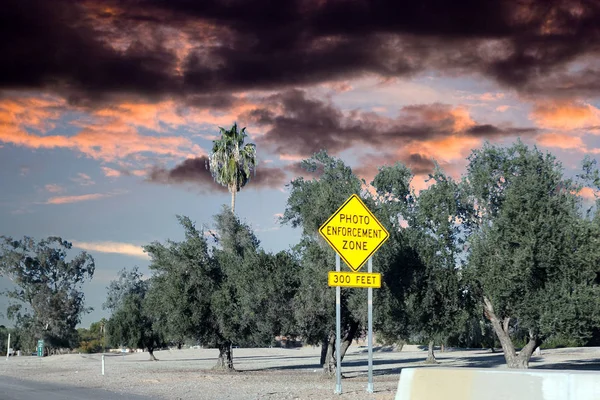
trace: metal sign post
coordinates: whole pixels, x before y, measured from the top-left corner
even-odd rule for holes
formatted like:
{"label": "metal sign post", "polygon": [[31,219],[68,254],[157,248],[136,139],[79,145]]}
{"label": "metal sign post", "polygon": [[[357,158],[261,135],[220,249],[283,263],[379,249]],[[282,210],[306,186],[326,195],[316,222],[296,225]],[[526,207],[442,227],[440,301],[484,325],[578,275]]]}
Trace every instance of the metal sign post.
{"label": "metal sign post", "polygon": [[[368,291],[368,378],[367,393],[373,393],[373,333],[372,329],[373,309],[373,301],[372,296],[373,288],[369,286]],[[372,273],[372,257],[370,257],[368,261],[368,273]]]}
{"label": "metal sign post", "polygon": [[[367,393],[373,393],[373,338],[372,321],[373,307],[372,288],[381,288],[381,273],[372,273],[372,256],[388,238],[389,234],[385,228],[357,195],[353,194],[319,229],[321,236],[329,243],[336,253],[336,272],[328,272],[328,286],[336,286],[336,385],[334,394],[342,394],[341,375],[341,356],[340,352],[341,342],[341,287],[368,288],[368,378]],[[349,273],[340,271],[341,257],[353,272]],[[368,273],[360,273],[359,271],[368,259]]]}
{"label": "metal sign post", "polygon": [[[336,351],[336,385],[335,394],[342,394],[341,375],[341,356],[340,351],[341,343],[341,288],[339,285],[336,289]],[[336,272],[340,272],[340,256],[336,252]]]}

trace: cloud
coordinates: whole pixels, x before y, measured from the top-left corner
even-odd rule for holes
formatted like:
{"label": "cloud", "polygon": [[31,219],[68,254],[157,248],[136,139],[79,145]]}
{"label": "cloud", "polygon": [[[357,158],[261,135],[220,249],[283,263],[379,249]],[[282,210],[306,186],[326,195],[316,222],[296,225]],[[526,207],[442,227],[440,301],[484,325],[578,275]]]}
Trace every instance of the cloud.
{"label": "cloud", "polygon": [[71,182],[72,181],[82,186],[90,186],[95,184],[95,183],[90,176],[84,173],[78,173],[76,178],[71,178]]}
{"label": "cloud", "polygon": [[[170,109],[178,107],[170,102],[155,104],[129,104],[104,107],[90,111],[77,119],[62,121],[69,129],[76,128],[76,133],[72,135],[56,134],[48,134],[47,130],[56,128],[56,119],[71,112],[82,111],[65,104],[59,99],[49,99],[22,95],[9,99],[0,99],[0,142],[36,149],[66,148],[78,151],[92,158],[108,162],[114,162],[150,153],[156,156],[183,158],[205,153],[203,149],[187,137],[178,135],[167,135],[162,129],[179,127],[184,124],[188,127],[195,127],[194,119],[199,117],[193,113],[179,121]],[[164,135],[158,136],[141,134],[139,130],[156,128]],[[30,110],[23,115],[23,109]],[[41,120],[48,121],[42,124]]]}
{"label": "cloud", "polygon": [[487,92],[479,94],[471,94],[459,96],[460,99],[469,100],[474,100],[482,102],[496,102],[502,100],[506,97],[506,94],[502,92]]}
{"label": "cloud", "polygon": [[101,167],[101,168],[103,172],[106,177],[117,177],[121,176],[122,173],[119,171],[112,168],[106,167]]}
{"label": "cloud", "polygon": [[82,195],[50,197],[44,204],[67,204],[88,201],[96,200],[104,198],[111,197],[125,193],[114,191],[116,192],[104,193],[94,193]]}
{"label": "cloud", "polygon": [[5,0],[0,18],[3,39],[0,52],[11,63],[0,64],[0,87],[56,91],[62,93],[74,104],[105,101],[113,96],[141,95],[154,99],[176,96],[183,98],[199,94],[208,95],[203,101],[213,104],[227,101],[226,94],[239,91],[280,89],[333,81],[338,82],[370,74],[384,78],[407,77],[438,71],[451,76],[481,74],[506,87],[529,93],[584,92],[597,97],[600,80],[596,65],[600,12],[595,2],[533,0],[517,2],[487,1],[442,2],[431,0],[417,2],[377,1],[282,1],[252,0],[241,2],[214,0],[195,2],[180,0],[102,0],[74,1]]}
{"label": "cloud", "polygon": [[44,186],[45,190],[51,193],[59,193],[64,191],[64,188],[61,186],[57,184],[48,184]]}
{"label": "cloud", "polygon": [[111,253],[131,256],[144,259],[149,259],[150,257],[143,250],[142,246],[126,243],[106,241],[96,242],[88,242],[72,241],[73,247],[87,251],[91,251],[105,253]]}
{"label": "cloud", "polygon": [[548,133],[539,135],[535,138],[538,144],[548,147],[564,149],[566,150],[570,149],[574,149],[578,150],[585,149],[585,145],[580,137],[570,135],[554,133]]}
{"label": "cloud", "polygon": [[[401,108],[395,118],[384,117],[373,112],[352,111],[344,112],[331,102],[310,97],[304,90],[291,90],[267,97],[260,105],[245,114],[243,117],[266,130],[265,134],[257,138],[257,144],[278,153],[283,160],[295,160],[309,156],[320,150],[325,149],[333,155],[357,145],[386,151],[391,147],[405,146],[425,141],[440,140],[453,136],[469,138],[493,139],[511,136],[531,135],[537,132],[537,128],[517,128],[507,125],[503,126],[479,123],[473,120],[466,108],[437,103],[405,106]],[[293,155],[289,154],[290,150],[295,151]]]}
{"label": "cloud", "polygon": [[256,177],[252,179],[251,183],[249,187],[252,188],[263,188],[280,189],[291,180],[284,169],[273,167],[259,166],[256,171]]}
{"label": "cloud", "polygon": [[587,154],[596,155],[600,154],[600,148],[589,146],[583,141],[581,137],[566,134],[554,133],[548,133],[536,136],[537,143],[543,146],[565,150],[574,150],[580,153]]}
{"label": "cloud", "polygon": [[[106,177],[113,178],[124,176],[130,176],[145,177],[149,172],[145,169],[134,169],[123,167],[119,167],[119,169],[116,169],[108,167],[101,167],[103,172]],[[130,163],[121,163],[124,164],[130,165]]]}
{"label": "cloud", "polygon": [[418,153],[412,153],[404,160],[403,160],[406,166],[411,169],[412,173],[416,175],[427,174],[433,171],[435,164],[434,159],[423,155]]}
{"label": "cloud", "polygon": [[600,125],[600,109],[597,108],[590,104],[579,101],[553,100],[541,101],[535,103],[530,114],[530,119],[534,121],[539,127],[547,129],[567,130],[584,129]]}
{"label": "cloud", "polygon": [[578,195],[582,197],[585,201],[590,202],[591,202],[595,201],[598,197],[597,191],[590,187],[583,187],[578,193]]}
{"label": "cloud", "polygon": [[[153,167],[150,171],[146,180],[153,183],[168,184],[191,184],[200,188],[205,191],[215,191],[228,192],[227,188],[215,182],[208,167],[208,157],[204,156],[187,159],[170,169],[162,167]],[[258,165],[254,177],[253,175],[247,188],[279,188],[285,184],[287,177],[286,172],[279,168],[263,166]]]}
{"label": "cloud", "polygon": [[209,157],[203,156],[201,157],[186,159],[181,163],[170,169],[159,167],[152,168],[149,173],[146,180],[153,183],[172,184],[177,184],[190,183],[206,189],[226,192],[228,189],[216,183],[207,167]]}

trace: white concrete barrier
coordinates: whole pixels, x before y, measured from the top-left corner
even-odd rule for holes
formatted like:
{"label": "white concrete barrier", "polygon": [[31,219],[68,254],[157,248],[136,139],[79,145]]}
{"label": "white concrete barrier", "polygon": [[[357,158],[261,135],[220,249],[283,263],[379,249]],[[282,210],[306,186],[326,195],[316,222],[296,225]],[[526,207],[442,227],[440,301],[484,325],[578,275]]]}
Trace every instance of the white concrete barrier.
{"label": "white concrete barrier", "polygon": [[534,369],[524,370],[457,368],[438,368],[424,367],[422,368],[406,368],[402,369],[395,400],[434,400],[438,399],[449,400],[600,400],[600,372],[563,370],[559,371]]}

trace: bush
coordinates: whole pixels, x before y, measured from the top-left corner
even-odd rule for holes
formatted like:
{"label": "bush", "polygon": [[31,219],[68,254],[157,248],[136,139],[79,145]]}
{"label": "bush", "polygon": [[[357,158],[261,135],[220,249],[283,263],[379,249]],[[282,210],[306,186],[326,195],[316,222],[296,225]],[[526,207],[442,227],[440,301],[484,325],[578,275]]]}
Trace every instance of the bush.
{"label": "bush", "polygon": [[79,346],[78,351],[82,353],[98,353],[103,351],[103,345],[102,341],[98,340],[93,340],[87,341],[83,340],[85,341],[81,341]]}
{"label": "bush", "polygon": [[581,347],[584,343],[577,339],[566,337],[563,335],[553,335],[553,336],[544,341],[540,347],[543,349],[550,349],[572,347]]}

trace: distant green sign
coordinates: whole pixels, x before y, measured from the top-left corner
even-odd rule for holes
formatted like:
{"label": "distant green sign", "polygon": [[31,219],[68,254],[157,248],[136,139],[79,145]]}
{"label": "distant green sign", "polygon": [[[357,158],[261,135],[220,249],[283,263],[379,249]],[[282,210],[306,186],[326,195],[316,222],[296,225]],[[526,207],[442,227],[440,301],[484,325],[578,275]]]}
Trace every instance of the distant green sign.
{"label": "distant green sign", "polygon": [[44,340],[40,339],[37,344],[37,353],[38,357],[43,357],[44,351]]}

